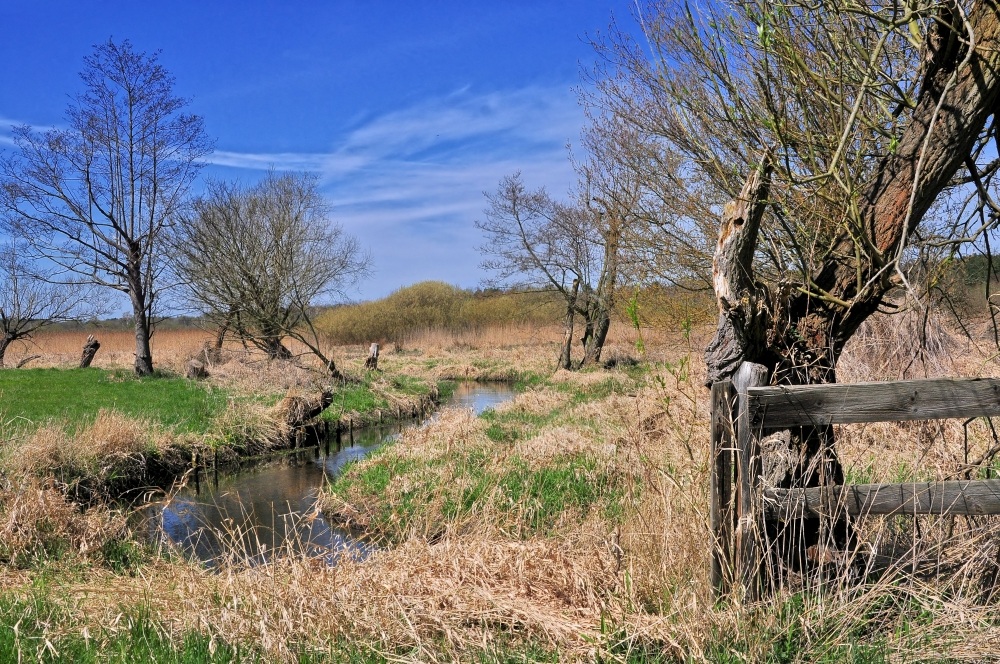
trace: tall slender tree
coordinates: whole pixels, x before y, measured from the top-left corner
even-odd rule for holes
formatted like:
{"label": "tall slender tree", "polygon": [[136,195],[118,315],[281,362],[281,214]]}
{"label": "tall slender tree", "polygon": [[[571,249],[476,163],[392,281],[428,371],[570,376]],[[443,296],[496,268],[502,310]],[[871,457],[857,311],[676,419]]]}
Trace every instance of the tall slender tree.
{"label": "tall slender tree", "polygon": [[212,150],[200,117],[183,113],[188,101],[173,94],[174,78],[158,63],[158,54],[138,53],[129,41],[111,41],[98,45],[85,60],[81,78],[85,87],[66,111],[67,128],[38,132],[28,126],[14,127],[15,152],[0,160],[0,209],[5,227],[22,240],[29,253],[54,265],[56,271],[125,293],[130,300],[135,332],[135,372],[142,376],[154,371],[150,340],[165,257],[161,247],[165,231],[179,211],[203,157]]}

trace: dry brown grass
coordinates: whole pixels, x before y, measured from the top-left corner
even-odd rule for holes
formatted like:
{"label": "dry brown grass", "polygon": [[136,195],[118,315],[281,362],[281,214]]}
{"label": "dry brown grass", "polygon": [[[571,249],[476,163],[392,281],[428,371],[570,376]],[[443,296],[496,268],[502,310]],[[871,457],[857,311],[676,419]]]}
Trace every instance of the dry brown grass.
{"label": "dry brown grass", "polygon": [[[0,490],[0,561],[14,570],[29,566],[35,561],[61,555],[68,550],[85,557],[99,550],[104,543],[111,539],[124,537],[127,532],[125,514],[121,511],[98,507],[82,510],[68,499],[63,491],[55,487],[53,483],[28,477],[22,477],[5,483]],[[0,582],[0,586],[10,585],[10,578]],[[15,570],[13,578],[22,578]]]}
{"label": "dry brown grass", "polygon": [[[72,367],[79,363],[82,349],[88,335],[93,334],[102,343],[92,366],[106,368],[132,367],[134,362],[135,338],[133,331],[88,328],[80,331],[42,331],[28,345],[11,347],[8,364],[14,365],[24,357],[31,355],[42,355],[32,362],[27,366],[36,367]],[[196,354],[205,342],[213,338],[210,333],[194,328],[184,329],[162,330],[155,333],[151,341],[153,357],[157,366],[183,373],[186,360]]]}
{"label": "dry brown grass", "polygon": [[0,457],[0,468],[14,477],[49,477],[54,484],[60,486],[64,494],[78,496],[88,499],[104,495],[115,496],[118,490],[135,486],[146,474],[146,457],[151,454],[159,454],[175,441],[175,436],[151,421],[129,417],[117,411],[101,409],[92,423],[79,427],[75,432],[68,432],[63,425],[49,423],[6,443]]}
{"label": "dry brown grass", "polygon": [[[1000,521],[996,518],[938,518],[869,520],[861,524],[862,538],[875,549],[903,548],[905,554],[887,576],[847,575],[820,591],[812,578],[802,582],[811,591],[794,599],[787,588],[759,606],[745,605],[735,596],[715,607],[708,587],[708,392],[701,385],[700,340],[690,342],[678,334],[644,335],[649,355],[662,362],[648,376],[632,380],[625,372],[557,372],[546,385],[522,394],[498,410],[522,436],[500,444],[487,437],[488,421],[451,409],[429,426],[410,431],[380,458],[364,462],[358,470],[393,459],[414,462],[392,479],[381,499],[390,505],[418,495],[419,513],[396,529],[397,544],[361,561],[345,560],[331,569],[317,561],[291,558],[258,568],[231,566],[214,575],[186,565],[158,562],[128,579],[97,570],[61,585],[59,597],[86,623],[113,627],[124,606],[148,606],[174,634],[203,629],[231,643],[253,644],[275,661],[296,661],[299,653],[347,640],[404,661],[467,661],[480,652],[535,644],[558,653],[561,661],[624,661],[630,650],[648,646],[673,658],[697,660],[731,648],[748,662],[768,659],[780,643],[791,642],[800,661],[851,656],[851,644],[876,643],[887,659],[990,658],[1000,643],[993,627],[1000,618],[993,598],[1000,551]],[[524,506],[502,502],[497,484],[489,485],[476,509],[450,518],[443,508],[446,498],[468,485],[470,473],[455,462],[475,450],[484,468],[499,472],[516,459],[536,468],[573,455],[588,455],[600,470],[615,473],[628,487],[618,517],[595,511],[565,515],[551,528],[534,532],[518,527]],[[491,336],[428,335],[386,351],[382,363],[387,372],[440,376],[527,370],[552,375],[559,332],[506,330]],[[961,423],[841,426],[837,448],[853,476],[890,482],[909,472],[942,478],[964,470],[966,435]],[[950,336],[904,369],[897,362],[913,352],[912,327],[874,321],[845,353],[840,380],[894,379],[901,375],[997,375],[994,362]],[[974,460],[995,444],[989,427],[980,422],[969,425],[969,458]],[[634,354],[633,338],[626,333],[612,341],[615,352]],[[601,392],[610,376],[624,388]],[[351,504],[363,516],[367,505]]]}

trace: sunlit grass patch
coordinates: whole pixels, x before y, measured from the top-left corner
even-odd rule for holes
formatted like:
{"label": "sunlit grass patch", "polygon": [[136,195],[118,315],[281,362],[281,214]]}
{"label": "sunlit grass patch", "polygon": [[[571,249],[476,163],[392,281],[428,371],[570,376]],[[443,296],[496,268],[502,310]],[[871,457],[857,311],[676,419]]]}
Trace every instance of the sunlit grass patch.
{"label": "sunlit grass patch", "polygon": [[71,429],[94,420],[102,409],[112,409],[126,415],[153,420],[180,433],[207,431],[213,418],[225,407],[227,396],[225,390],[209,388],[180,377],[157,375],[140,378],[125,370],[88,369],[28,369],[0,371],[0,408],[7,418],[21,418],[36,425],[54,422]]}
{"label": "sunlit grass patch", "polygon": [[[573,413],[574,393],[544,387],[536,392],[527,392],[475,419],[469,412],[446,411],[432,427],[407,433],[399,443],[389,446],[345,472],[329,489],[328,509],[339,518],[351,521],[379,541],[398,542],[412,535],[436,537],[448,531],[467,532],[495,529],[519,539],[548,534],[583,522],[595,512],[613,521],[621,516],[628,482],[635,493],[639,479],[621,470],[604,442],[593,439],[586,426],[577,426]],[[606,389],[583,398],[600,398]]]}
{"label": "sunlit grass patch", "polygon": [[0,661],[9,662],[31,661],[88,663],[93,662],[130,664],[137,662],[222,662],[263,661],[257,654],[232,646],[207,633],[192,631],[175,640],[149,613],[140,609],[122,613],[118,625],[113,628],[91,627],[43,595],[37,593],[22,597],[11,595],[0,596]]}

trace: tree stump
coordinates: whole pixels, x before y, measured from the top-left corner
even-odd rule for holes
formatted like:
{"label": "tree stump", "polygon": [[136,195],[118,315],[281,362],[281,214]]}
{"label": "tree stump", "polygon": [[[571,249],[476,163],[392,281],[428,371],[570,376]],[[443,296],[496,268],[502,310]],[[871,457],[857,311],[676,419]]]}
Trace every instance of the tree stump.
{"label": "tree stump", "polygon": [[205,364],[197,360],[191,360],[187,363],[186,372],[186,377],[194,380],[198,380],[207,378],[209,374]]}
{"label": "tree stump", "polygon": [[379,343],[372,343],[370,347],[369,354],[365,362],[365,369],[375,371],[377,368],[379,353]]}
{"label": "tree stump", "polygon": [[287,446],[297,447],[299,442],[304,439],[304,428],[323,412],[333,402],[333,390],[325,389],[318,393],[306,396],[289,394],[270,410],[271,417],[278,423],[281,435]]}
{"label": "tree stump", "polygon": [[91,364],[100,346],[99,342],[93,335],[89,335],[83,349],[79,367],[82,368],[88,368]]}

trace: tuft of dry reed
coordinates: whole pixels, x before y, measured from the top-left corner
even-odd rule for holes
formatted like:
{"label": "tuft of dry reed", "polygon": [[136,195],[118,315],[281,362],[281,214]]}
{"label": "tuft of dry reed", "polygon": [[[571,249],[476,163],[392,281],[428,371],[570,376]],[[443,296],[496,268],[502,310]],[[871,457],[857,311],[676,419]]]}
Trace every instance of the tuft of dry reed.
{"label": "tuft of dry reed", "polygon": [[123,538],[127,534],[126,519],[123,512],[100,506],[83,509],[69,500],[65,494],[51,482],[29,477],[6,481],[0,489],[0,562],[17,567],[26,567],[36,560],[60,555],[68,551],[85,556],[97,551],[111,539]]}
{"label": "tuft of dry reed", "polygon": [[74,432],[67,432],[64,427],[53,423],[44,425],[15,441],[11,441],[2,452],[0,463],[7,472],[14,476],[51,476],[67,493],[87,497],[93,495],[114,495],[115,488],[127,487],[145,474],[147,456],[163,449],[172,442],[173,436],[149,420],[133,418],[114,410],[101,409],[92,423],[80,427]]}

